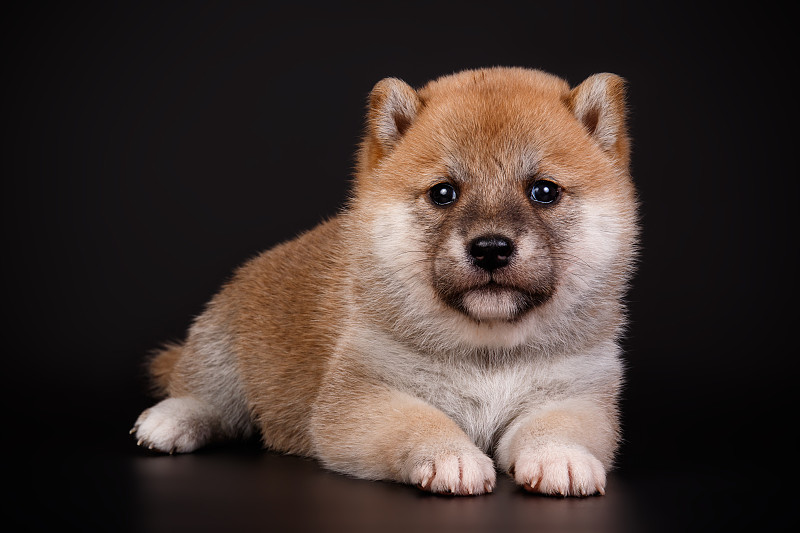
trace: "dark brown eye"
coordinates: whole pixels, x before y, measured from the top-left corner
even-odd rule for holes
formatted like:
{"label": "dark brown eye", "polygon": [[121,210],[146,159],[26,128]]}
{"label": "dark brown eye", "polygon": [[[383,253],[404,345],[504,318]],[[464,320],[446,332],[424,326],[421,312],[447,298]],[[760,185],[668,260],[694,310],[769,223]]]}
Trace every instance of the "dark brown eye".
{"label": "dark brown eye", "polygon": [[445,182],[434,185],[429,191],[429,196],[434,203],[438,205],[447,205],[453,203],[457,197],[457,192],[454,186]]}
{"label": "dark brown eye", "polygon": [[550,204],[556,201],[560,195],[560,187],[552,181],[541,179],[534,182],[530,194],[530,198],[535,202],[543,204]]}

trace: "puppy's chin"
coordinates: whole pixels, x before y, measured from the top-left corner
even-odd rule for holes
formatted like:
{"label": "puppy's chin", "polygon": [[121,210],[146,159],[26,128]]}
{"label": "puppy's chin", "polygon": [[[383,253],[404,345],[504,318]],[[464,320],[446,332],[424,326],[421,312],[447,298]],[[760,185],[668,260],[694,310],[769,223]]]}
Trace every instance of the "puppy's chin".
{"label": "puppy's chin", "polygon": [[470,290],[463,294],[461,300],[461,309],[469,316],[478,321],[512,321],[528,310],[530,306],[526,303],[526,299],[519,291],[507,288],[485,287],[477,289]]}

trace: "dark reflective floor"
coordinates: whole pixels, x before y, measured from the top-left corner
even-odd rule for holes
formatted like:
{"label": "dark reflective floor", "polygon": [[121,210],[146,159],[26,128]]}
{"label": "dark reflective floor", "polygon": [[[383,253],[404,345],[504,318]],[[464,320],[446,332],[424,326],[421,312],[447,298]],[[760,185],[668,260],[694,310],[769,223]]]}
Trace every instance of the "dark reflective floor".
{"label": "dark reflective floor", "polygon": [[777,501],[778,494],[752,488],[764,484],[753,471],[741,480],[726,472],[630,472],[618,470],[610,475],[606,495],[584,499],[539,497],[521,491],[505,475],[500,477],[494,494],[477,497],[437,497],[403,485],[352,479],[323,470],[314,461],[262,451],[256,443],[235,444],[181,456],[155,455],[127,442],[115,450],[98,451],[78,448],[58,456],[43,452],[18,461],[12,466],[19,475],[13,482],[10,531],[62,531],[71,526],[83,531],[132,531],[153,533],[183,531],[539,531],[592,532],[775,531],[781,530],[789,509]]}

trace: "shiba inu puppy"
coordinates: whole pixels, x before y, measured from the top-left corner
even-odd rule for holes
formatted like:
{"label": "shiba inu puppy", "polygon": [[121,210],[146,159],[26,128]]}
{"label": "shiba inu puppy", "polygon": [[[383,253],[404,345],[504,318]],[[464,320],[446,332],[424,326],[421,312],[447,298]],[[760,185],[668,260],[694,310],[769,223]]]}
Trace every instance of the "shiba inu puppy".
{"label": "shiba inu puppy", "polygon": [[269,449],[316,458],[328,468],[362,478],[410,483],[429,491],[464,495],[492,492],[498,468],[530,492],[579,496],[603,493],[619,438],[617,402],[622,376],[617,340],[624,325],[623,298],[634,260],[637,236],[636,197],[630,176],[623,80],[614,74],[597,74],[571,89],[564,80],[534,69],[492,68],[447,75],[416,91],[399,79],[383,79],[372,90],[351,200],[338,216],[244,264],[192,325],[184,344],[167,346],[152,360],[151,371],[164,399],[141,414],[132,430],[141,445],[166,452],[190,452],[210,442],[258,434]]}

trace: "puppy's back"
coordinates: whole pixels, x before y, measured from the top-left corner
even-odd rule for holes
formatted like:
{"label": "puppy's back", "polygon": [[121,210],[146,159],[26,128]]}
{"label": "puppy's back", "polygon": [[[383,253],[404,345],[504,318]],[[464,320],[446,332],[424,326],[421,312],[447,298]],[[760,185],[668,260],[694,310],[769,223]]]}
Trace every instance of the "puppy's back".
{"label": "puppy's back", "polygon": [[150,371],[155,387],[163,396],[196,398],[207,404],[222,407],[223,418],[240,420],[227,432],[249,435],[253,425],[259,429],[266,446],[295,454],[308,455],[312,453],[307,428],[311,407],[335,342],[334,317],[343,317],[344,266],[341,253],[343,236],[341,218],[336,217],[299,236],[258,255],[239,268],[233,277],[212,300],[205,311],[194,323],[185,344],[168,346],[151,361]]}

